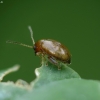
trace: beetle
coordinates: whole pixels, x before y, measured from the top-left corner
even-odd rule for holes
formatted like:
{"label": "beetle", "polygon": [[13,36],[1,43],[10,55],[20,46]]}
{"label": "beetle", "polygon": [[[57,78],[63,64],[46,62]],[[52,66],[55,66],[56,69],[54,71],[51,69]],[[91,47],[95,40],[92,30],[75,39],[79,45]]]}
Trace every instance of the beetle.
{"label": "beetle", "polygon": [[67,64],[70,64],[71,62],[71,55],[69,51],[66,46],[65,46],[59,42],[55,40],[51,39],[42,39],[36,42],[34,40],[33,36],[33,32],[31,26],[28,26],[29,29],[31,34],[31,38],[33,43],[33,46],[25,45],[27,44],[21,44],[23,43],[8,40],[7,43],[12,43],[17,44],[31,48],[33,48],[36,55],[44,57],[46,59],[51,63],[57,66],[59,70],[61,66],[60,67],[60,62]]}

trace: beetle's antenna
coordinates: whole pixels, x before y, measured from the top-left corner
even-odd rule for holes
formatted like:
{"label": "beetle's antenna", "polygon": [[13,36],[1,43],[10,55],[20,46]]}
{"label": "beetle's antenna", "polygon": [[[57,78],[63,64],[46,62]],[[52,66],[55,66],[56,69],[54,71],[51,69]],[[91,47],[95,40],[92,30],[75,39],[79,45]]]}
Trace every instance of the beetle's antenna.
{"label": "beetle's antenna", "polygon": [[23,46],[30,48],[33,48],[33,46],[31,46],[18,42],[9,40],[5,42],[8,43],[17,44]]}
{"label": "beetle's antenna", "polygon": [[28,26],[29,32],[30,30],[31,38],[34,46],[35,42],[33,36],[33,32],[31,26]]}

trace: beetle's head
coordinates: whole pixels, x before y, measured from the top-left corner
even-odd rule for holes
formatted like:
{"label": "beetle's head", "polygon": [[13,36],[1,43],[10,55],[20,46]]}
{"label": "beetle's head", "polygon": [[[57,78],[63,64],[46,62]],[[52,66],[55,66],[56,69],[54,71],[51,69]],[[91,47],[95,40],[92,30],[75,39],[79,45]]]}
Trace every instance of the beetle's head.
{"label": "beetle's head", "polygon": [[35,43],[33,47],[34,51],[36,55],[40,55],[42,53],[41,50],[41,42],[39,41]]}

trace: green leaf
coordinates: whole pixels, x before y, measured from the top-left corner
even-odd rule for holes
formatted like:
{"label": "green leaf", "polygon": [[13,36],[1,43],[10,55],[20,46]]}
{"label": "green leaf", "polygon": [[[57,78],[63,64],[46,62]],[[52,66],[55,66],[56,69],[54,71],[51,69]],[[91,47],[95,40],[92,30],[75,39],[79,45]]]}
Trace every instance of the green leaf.
{"label": "green leaf", "polygon": [[[61,70],[58,70],[57,66],[51,65],[53,64],[47,63],[49,64],[47,67],[46,63],[42,63],[42,66],[39,68],[38,68],[35,70],[37,77],[35,81],[32,81],[30,85],[26,82],[22,80],[18,80],[16,83],[10,82],[0,82],[0,100],[100,100],[100,82],[98,81],[89,80],[81,79],[77,72],[76,72],[72,69],[67,66],[68,65],[62,64]],[[6,73],[15,71],[16,67],[13,67],[9,69],[1,72],[0,77],[2,77],[3,78],[6,74],[3,76],[3,72]]]}
{"label": "green leaf", "polygon": [[19,65],[15,65],[15,66],[4,70],[0,71],[0,81],[2,81],[3,77],[12,72],[14,72],[18,70],[19,69]]}
{"label": "green leaf", "polygon": [[40,86],[54,81],[66,79],[75,78],[80,78],[79,74],[65,64],[62,64],[61,69],[62,70],[58,70],[58,67],[50,63],[48,63],[49,65],[48,66],[45,64],[44,64],[39,68],[36,69],[35,72],[37,76],[36,80],[31,83],[34,87],[35,89],[35,87],[39,87]]}
{"label": "green leaf", "polygon": [[24,88],[25,87],[19,86],[17,85],[12,82],[6,82],[8,83],[4,82],[1,82],[0,85],[0,100],[14,100],[18,97],[22,97],[21,96],[26,94],[27,92],[28,94],[28,89]]}
{"label": "green leaf", "polygon": [[88,80],[82,79],[72,78],[74,79],[69,79],[61,80],[53,82],[49,83],[51,84],[46,84],[38,88],[32,89],[34,90],[24,95],[18,99],[15,100],[100,100],[100,82],[98,81]]}
{"label": "green leaf", "polygon": [[[8,81],[10,82],[0,82],[0,96],[0,100],[13,100],[20,96],[21,96],[26,93],[30,90],[30,85],[26,82],[22,80],[18,80],[16,83],[12,82]],[[0,81],[4,78],[3,77],[12,72],[14,72],[18,70],[19,69],[19,65],[16,65],[12,67],[4,70],[0,71]]]}

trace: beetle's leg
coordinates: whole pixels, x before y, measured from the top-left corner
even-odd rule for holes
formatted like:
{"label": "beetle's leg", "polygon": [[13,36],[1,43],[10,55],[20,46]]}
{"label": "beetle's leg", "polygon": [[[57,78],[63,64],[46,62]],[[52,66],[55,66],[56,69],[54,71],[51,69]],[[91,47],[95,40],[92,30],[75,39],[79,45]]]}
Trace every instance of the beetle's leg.
{"label": "beetle's leg", "polygon": [[43,55],[46,67],[47,65],[48,67],[48,63],[47,56],[46,55]]}
{"label": "beetle's leg", "polygon": [[42,54],[41,57],[41,64],[44,65],[48,66],[48,62],[47,58],[45,54]]}
{"label": "beetle's leg", "polygon": [[61,70],[61,67],[59,63],[54,57],[48,56],[48,58],[49,62],[50,62],[58,67],[58,70]]}
{"label": "beetle's leg", "polygon": [[49,56],[48,59],[52,64],[57,65],[58,63],[55,59]]}
{"label": "beetle's leg", "polygon": [[45,60],[47,59],[44,58],[44,54],[42,54],[38,52],[38,53],[35,54],[38,55],[41,59],[41,65],[45,65]]}
{"label": "beetle's leg", "polygon": [[45,65],[44,61],[45,61],[43,54],[41,57],[41,64],[44,65]]}

